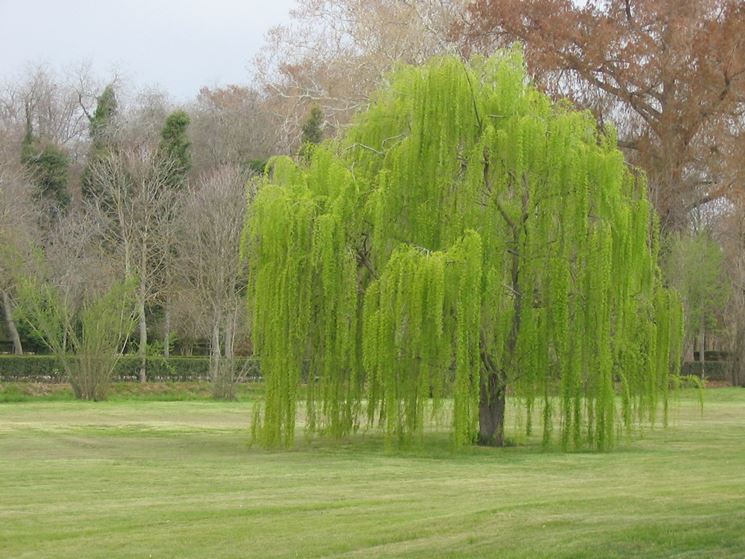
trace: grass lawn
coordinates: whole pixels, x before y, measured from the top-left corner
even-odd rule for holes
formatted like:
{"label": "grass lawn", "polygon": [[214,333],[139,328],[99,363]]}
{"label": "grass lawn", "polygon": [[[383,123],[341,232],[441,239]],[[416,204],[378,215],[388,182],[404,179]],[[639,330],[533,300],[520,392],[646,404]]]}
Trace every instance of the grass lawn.
{"label": "grass lawn", "polygon": [[239,402],[121,400],[99,403],[64,401],[31,401],[0,404],[0,556],[4,558],[329,557],[568,557],[697,557],[745,557],[745,389],[709,389],[702,418],[695,396],[685,393],[668,429],[652,431],[608,454],[545,451],[533,440],[507,449],[476,449],[453,455],[444,435],[431,434],[422,449],[387,451],[378,436],[362,435],[340,443],[300,443],[295,451],[271,452],[247,446],[251,400]]}

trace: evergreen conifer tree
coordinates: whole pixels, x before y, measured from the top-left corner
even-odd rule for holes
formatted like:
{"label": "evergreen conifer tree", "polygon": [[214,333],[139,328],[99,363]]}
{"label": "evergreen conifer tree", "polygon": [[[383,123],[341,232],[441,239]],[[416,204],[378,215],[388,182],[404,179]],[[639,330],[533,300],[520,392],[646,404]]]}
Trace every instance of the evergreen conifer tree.
{"label": "evergreen conifer tree", "polygon": [[313,147],[321,143],[323,139],[323,132],[322,128],[323,120],[323,113],[318,105],[313,105],[308,116],[302,127],[301,149],[300,152],[301,156],[309,157]]}
{"label": "evergreen conifer tree", "polygon": [[53,144],[34,137],[29,128],[23,141],[21,159],[35,188],[35,198],[44,205],[44,213],[52,215],[65,211],[71,201],[68,187],[69,179],[69,157],[61,148]]}
{"label": "evergreen conifer tree", "polygon": [[161,155],[170,159],[173,164],[173,187],[180,188],[184,183],[191,168],[191,158],[190,143],[187,132],[190,121],[189,115],[184,110],[177,110],[168,115],[161,131],[161,141],[159,147]]}
{"label": "evergreen conifer tree", "polygon": [[118,113],[118,104],[113,84],[108,84],[97,100],[97,105],[93,115],[89,117],[89,131],[91,143],[86,167],[81,178],[81,188],[84,198],[95,192],[96,187],[91,175],[91,166],[114,150],[116,145],[116,120]]}

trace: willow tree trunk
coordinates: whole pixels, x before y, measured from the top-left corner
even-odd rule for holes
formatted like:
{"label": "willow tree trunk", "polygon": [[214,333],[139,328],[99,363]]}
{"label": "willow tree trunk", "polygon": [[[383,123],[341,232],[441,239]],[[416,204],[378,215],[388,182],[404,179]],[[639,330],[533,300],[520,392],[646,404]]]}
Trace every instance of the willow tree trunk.
{"label": "willow tree trunk", "polygon": [[13,353],[16,355],[23,355],[23,350],[21,341],[13,316],[10,299],[6,291],[2,291],[2,302],[4,311],[4,315],[8,331],[11,337],[13,345]]}
{"label": "willow tree trunk", "polygon": [[506,397],[506,391],[496,372],[489,372],[481,384],[480,391],[479,414],[479,432],[478,443],[487,446],[504,446],[504,428]]}
{"label": "willow tree trunk", "polygon": [[[506,397],[506,374],[494,363],[492,358],[487,353],[482,351],[481,357],[482,365],[479,408],[479,427],[478,444],[488,446],[504,446],[504,432]],[[514,247],[511,253],[510,289],[514,296],[514,309],[511,327],[507,343],[507,359],[511,358],[516,351],[518,334],[520,330],[522,301],[519,283],[520,275],[519,241],[520,237],[518,227],[522,226],[509,219],[506,213],[502,212],[512,231],[512,240]],[[520,224],[525,224],[527,201],[524,197],[523,202],[523,215]]]}

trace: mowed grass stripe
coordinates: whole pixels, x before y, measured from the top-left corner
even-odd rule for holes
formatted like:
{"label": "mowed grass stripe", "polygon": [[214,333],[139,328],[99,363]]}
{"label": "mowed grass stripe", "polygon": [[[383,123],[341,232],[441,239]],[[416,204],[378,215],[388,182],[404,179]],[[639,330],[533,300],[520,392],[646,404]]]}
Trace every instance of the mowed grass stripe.
{"label": "mowed grass stripe", "polygon": [[605,454],[543,450],[536,439],[524,439],[520,446],[502,449],[475,449],[462,454],[452,454],[445,434],[428,434],[423,446],[391,451],[378,435],[367,433],[338,443],[299,440],[296,450],[272,453],[247,445],[251,403],[173,402],[25,402],[0,405],[0,555],[8,557],[502,557],[743,557],[745,546],[745,390],[719,389],[708,392],[703,417],[693,394],[684,393],[668,429],[647,430],[642,437]]}

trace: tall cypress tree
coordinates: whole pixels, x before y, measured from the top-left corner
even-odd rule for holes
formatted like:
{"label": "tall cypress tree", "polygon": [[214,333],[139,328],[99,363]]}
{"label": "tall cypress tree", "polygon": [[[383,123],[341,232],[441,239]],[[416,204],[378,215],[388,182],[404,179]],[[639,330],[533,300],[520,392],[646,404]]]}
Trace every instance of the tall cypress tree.
{"label": "tall cypress tree", "polygon": [[[168,179],[170,188],[178,190],[182,189],[186,182],[188,174],[191,168],[191,144],[187,134],[190,121],[189,115],[184,110],[177,110],[168,115],[161,131],[161,140],[159,146],[160,156],[170,160],[173,166]],[[170,356],[171,336],[171,313],[167,289],[163,306],[164,353],[166,357]],[[170,246],[167,250],[168,256],[164,267],[165,283],[170,286],[172,259],[173,250]]]}
{"label": "tall cypress tree", "polygon": [[34,196],[45,206],[45,213],[52,214],[65,211],[70,202],[70,196],[68,187],[69,179],[69,157],[61,148],[53,144],[34,137],[30,126],[23,141],[21,153],[21,160],[26,169],[35,188]]}
{"label": "tall cypress tree", "polygon": [[91,143],[86,167],[81,178],[81,187],[83,196],[87,197],[94,193],[96,188],[91,173],[91,166],[111,152],[116,147],[116,120],[118,113],[118,104],[113,84],[108,84],[97,100],[97,105],[93,115],[89,117],[89,132]]}
{"label": "tall cypress tree", "polygon": [[308,117],[302,127],[302,131],[300,155],[304,157],[309,157],[312,151],[313,147],[321,143],[323,139],[323,131],[322,127],[323,121],[323,111],[315,104],[311,109]]}
{"label": "tall cypress tree", "polygon": [[191,153],[190,149],[191,145],[187,133],[190,122],[190,117],[184,110],[177,110],[168,115],[161,131],[161,138],[159,149],[162,156],[171,160],[174,166],[172,187],[180,188],[184,183],[191,168]]}
{"label": "tall cypress tree", "polygon": [[307,382],[307,429],[337,436],[352,432],[365,422],[382,425],[390,439],[403,440],[420,437],[428,414],[446,421],[455,444],[503,445],[507,393],[514,399],[529,434],[538,415],[545,444],[557,439],[564,447],[611,448],[619,431],[666,414],[668,389],[679,364],[682,333],[682,309],[677,293],[663,287],[658,264],[658,220],[648,201],[644,176],[627,167],[612,132],[601,133],[590,115],[551,101],[528,84],[521,52],[514,51],[464,64],[456,58],[440,58],[422,68],[402,67],[340,141],[315,148],[308,162],[277,158],[250,209],[243,251],[251,264],[249,291],[255,345],[266,380],[266,398],[258,434],[267,446],[293,443],[299,383]]}

